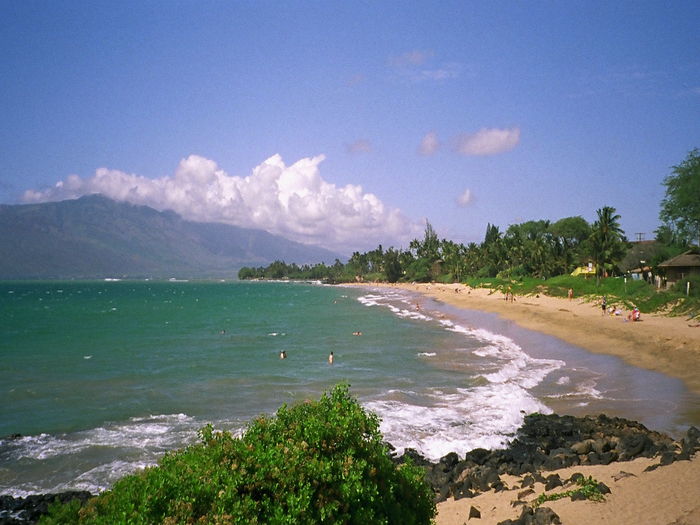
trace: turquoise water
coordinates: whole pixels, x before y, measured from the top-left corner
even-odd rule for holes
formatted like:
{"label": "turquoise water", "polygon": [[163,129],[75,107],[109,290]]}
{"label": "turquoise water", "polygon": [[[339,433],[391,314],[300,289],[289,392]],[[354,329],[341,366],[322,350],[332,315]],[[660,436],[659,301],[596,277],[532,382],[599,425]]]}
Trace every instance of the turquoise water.
{"label": "turquoise water", "polygon": [[[601,411],[641,419],[646,416],[656,429],[671,431],[693,422],[700,403],[676,381],[622,365],[605,357],[591,355],[548,337],[519,330],[481,313],[457,311],[401,291],[335,287],[296,283],[104,282],[0,283],[1,373],[0,436],[22,435],[0,439],[0,492],[21,495],[73,488],[100,491],[124,474],[155,462],[166,451],[191,443],[204,423],[237,432],[256,414],[274,412],[280,404],[315,398],[338,382],[346,381],[361,402],[382,417],[382,432],[398,448],[411,446],[436,459],[452,450],[462,453],[475,447],[501,447],[522,421],[523,413]],[[609,378],[610,363],[615,363],[616,378]],[[332,350],[336,359],[332,367],[326,360]],[[645,387],[630,395],[638,382]],[[283,349],[289,358],[278,359]]]}

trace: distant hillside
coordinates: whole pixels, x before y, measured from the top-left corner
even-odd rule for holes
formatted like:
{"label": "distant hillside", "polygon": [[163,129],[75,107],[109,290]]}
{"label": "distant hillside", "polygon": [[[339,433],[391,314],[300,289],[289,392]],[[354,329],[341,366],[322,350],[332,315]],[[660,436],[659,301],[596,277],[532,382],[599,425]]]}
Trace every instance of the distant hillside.
{"label": "distant hillside", "polygon": [[153,278],[186,277],[235,277],[240,267],[266,265],[276,260],[301,264],[322,262],[331,263],[341,256],[330,251],[293,242],[260,230],[245,229],[218,223],[199,223],[187,221],[172,211],[160,212],[148,207],[113,201],[98,194],[73,200],[26,205],[0,205],[0,279],[102,278],[106,277]]}

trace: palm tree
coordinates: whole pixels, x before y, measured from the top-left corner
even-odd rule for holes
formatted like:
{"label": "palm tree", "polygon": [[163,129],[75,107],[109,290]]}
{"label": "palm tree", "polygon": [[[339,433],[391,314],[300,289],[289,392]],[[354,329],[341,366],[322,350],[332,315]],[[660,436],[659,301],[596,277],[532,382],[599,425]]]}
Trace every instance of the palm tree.
{"label": "palm tree", "polygon": [[627,240],[620,226],[619,221],[621,217],[617,214],[615,208],[606,206],[596,211],[598,217],[597,221],[593,224],[592,233],[590,237],[592,257],[596,268],[597,283],[600,283],[600,277],[608,273],[608,271],[613,269],[617,261],[621,260],[624,256],[627,246]]}

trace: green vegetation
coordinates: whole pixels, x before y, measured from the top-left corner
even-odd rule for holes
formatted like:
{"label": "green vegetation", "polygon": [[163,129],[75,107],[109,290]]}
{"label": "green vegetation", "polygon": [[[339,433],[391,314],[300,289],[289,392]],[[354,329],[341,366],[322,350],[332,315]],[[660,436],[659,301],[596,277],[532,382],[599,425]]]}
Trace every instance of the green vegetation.
{"label": "green vegetation", "polygon": [[601,490],[601,483],[589,476],[588,479],[582,476],[575,481],[579,488],[569,490],[564,492],[552,494],[542,494],[536,498],[532,507],[536,508],[548,501],[553,501],[572,496],[577,493],[583,495],[587,500],[600,502],[604,500],[604,494]]}
{"label": "green vegetation", "polygon": [[596,269],[596,275],[597,279],[615,271],[617,263],[622,260],[628,248],[624,234],[619,225],[620,216],[616,214],[615,209],[607,206],[597,210],[598,220],[594,223],[590,240],[590,253]]}
{"label": "green vegetation", "polygon": [[262,416],[252,422],[242,437],[234,438],[229,432],[216,432],[209,426],[201,430],[201,443],[165,456],[158,465],[122,479],[112,489],[91,500],[80,510],[77,504],[55,505],[41,524],[77,523],[84,524],[122,523],[135,524],[169,523],[264,524],[310,524],[333,523],[364,524],[429,524],[436,513],[432,490],[425,482],[422,469],[411,465],[394,465],[380,434],[378,416],[367,413],[349,393],[347,385],[339,385],[316,402],[306,402],[292,407],[282,406],[274,417]]}
{"label": "green vegetation", "polygon": [[666,177],[663,183],[666,187],[666,194],[661,204],[660,218],[675,237],[682,242],[694,241],[700,243],[700,150],[696,148],[690,152],[684,161],[677,166],[673,167],[673,174]]}

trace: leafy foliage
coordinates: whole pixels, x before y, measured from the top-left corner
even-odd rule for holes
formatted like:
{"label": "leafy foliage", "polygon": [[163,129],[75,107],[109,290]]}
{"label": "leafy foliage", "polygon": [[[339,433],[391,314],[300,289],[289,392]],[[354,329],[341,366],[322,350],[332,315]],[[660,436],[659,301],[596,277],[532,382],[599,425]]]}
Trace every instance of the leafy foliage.
{"label": "leafy foliage", "polygon": [[577,493],[582,494],[587,500],[601,502],[605,500],[603,492],[601,492],[600,483],[589,475],[588,479],[582,476],[575,481],[580,488],[574,489],[559,493],[549,494],[544,494],[544,493],[537,497],[532,506],[536,508],[548,501],[553,501],[572,496]]}
{"label": "leafy foliage", "polygon": [[661,205],[660,219],[680,238],[686,241],[694,241],[700,243],[700,150],[696,148],[690,152],[684,161],[677,166],[673,166],[673,174],[665,178],[663,183],[666,187],[666,193]]}
{"label": "leafy foliage", "polygon": [[282,406],[274,417],[258,417],[240,439],[226,432],[214,432],[210,425],[200,431],[202,443],[165,456],[157,466],[119,480],[112,490],[92,499],[79,511],[75,508],[55,507],[42,524],[77,523],[87,524],[110,523],[149,524],[155,523],[292,524],[346,523],[351,524],[428,524],[436,513],[431,488],[425,483],[422,469],[409,465],[394,465],[380,434],[378,417],[365,411],[349,394],[347,385],[339,385],[316,402],[306,402],[292,407]]}
{"label": "leafy foliage", "polygon": [[620,217],[616,212],[615,208],[605,206],[597,211],[598,220],[593,224],[592,233],[589,239],[590,245],[590,252],[596,267],[596,274],[598,278],[611,274],[615,267],[617,262],[621,261],[625,254],[627,246],[627,241],[619,224]]}

